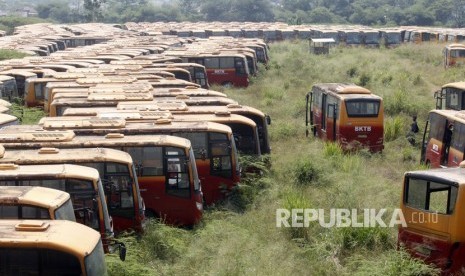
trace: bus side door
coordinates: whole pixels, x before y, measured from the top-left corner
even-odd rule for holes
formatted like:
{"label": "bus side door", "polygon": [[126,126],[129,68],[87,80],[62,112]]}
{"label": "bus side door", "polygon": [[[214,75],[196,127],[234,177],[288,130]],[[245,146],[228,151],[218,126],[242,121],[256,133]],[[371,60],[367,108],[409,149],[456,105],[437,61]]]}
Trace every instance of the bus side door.
{"label": "bus side door", "polygon": [[440,114],[430,113],[429,120],[429,133],[428,137],[424,143],[425,151],[425,160],[423,160],[428,166],[428,164],[433,168],[439,168],[446,159],[445,154],[446,147],[444,142],[446,125],[448,123],[445,117],[438,115]]}
{"label": "bus side door", "polygon": [[336,141],[337,133],[337,100],[333,97],[329,96],[327,100],[326,109],[326,136],[327,140],[332,141]]}

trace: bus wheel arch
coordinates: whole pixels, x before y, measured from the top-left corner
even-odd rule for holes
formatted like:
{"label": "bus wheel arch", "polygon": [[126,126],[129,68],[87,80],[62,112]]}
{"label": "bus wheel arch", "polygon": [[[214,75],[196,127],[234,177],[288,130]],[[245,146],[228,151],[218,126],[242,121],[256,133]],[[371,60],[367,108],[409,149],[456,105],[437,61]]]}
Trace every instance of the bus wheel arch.
{"label": "bus wheel arch", "polygon": [[230,81],[226,81],[222,83],[222,87],[223,86],[226,88],[232,88],[233,87],[233,83]]}

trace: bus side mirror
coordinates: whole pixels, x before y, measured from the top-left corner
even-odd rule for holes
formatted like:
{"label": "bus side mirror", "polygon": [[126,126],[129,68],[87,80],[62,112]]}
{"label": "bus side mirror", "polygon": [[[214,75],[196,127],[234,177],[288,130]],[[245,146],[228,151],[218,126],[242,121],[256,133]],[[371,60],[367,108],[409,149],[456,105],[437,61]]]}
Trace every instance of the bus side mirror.
{"label": "bus side mirror", "polygon": [[119,257],[121,261],[125,261],[126,257],[126,247],[124,243],[119,243]]}
{"label": "bus side mirror", "polygon": [[269,115],[265,115],[266,123],[269,125],[271,125],[271,117]]}

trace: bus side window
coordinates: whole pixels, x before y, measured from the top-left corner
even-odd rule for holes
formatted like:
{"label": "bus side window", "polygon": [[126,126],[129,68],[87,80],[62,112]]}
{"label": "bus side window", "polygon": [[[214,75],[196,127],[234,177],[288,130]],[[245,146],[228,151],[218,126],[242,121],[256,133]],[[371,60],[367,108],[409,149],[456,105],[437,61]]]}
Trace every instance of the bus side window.
{"label": "bus side window", "polygon": [[167,177],[166,186],[166,190],[167,194],[183,197],[187,198],[190,197],[190,185],[188,171],[186,164],[186,160],[184,155],[181,155],[181,152],[173,148],[165,150],[167,156],[166,160],[167,166],[167,171],[166,173]]}

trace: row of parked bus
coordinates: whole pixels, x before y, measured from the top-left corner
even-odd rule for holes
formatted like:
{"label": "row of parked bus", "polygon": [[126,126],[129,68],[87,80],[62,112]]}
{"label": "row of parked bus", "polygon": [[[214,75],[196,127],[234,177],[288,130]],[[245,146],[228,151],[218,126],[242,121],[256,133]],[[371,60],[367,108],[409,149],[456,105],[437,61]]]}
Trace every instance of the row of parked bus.
{"label": "row of parked bus", "polygon": [[[257,73],[259,59],[267,50],[266,44],[259,40],[195,41],[167,37],[149,40],[145,37],[129,38],[59,51],[49,56],[3,61],[2,73],[16,83],[16,87],[5,99],[44,109],[49,114],[36,125],[17,125],[3,126],[0,130],[0,143],[4,148],[0,161],[0,186],[5,186],[5,207],[0,205],[0,214],[3,219],[17,219],[12,221],[3,220],[5,227],[0,226],[0,235],[24,237],[24,242],[11,246],[8,238],[0,239],[0,275],[13,275],[38,272],[42,275],[59,274],[65,271],[69,274],[104,275],[105,269],[102,252],[114,252],[119,249],[121,259],[125,258],[125,245],[116,241],[114,236],[124,231],[143,233],[146,218],[155,217],[171,225],[192,226],[201,220],[204,207],[226,200],[243,176],[243,172],[255,172],[255,168],[243,168],[239,162],[239,153],[260,158],[271,152],[267,130],[270,118],[257,109],[237,103],[222,93],[207,89],[211,78],[204,65],[182,58],[195,52],[202,53],[207,61],[222,63],[223,57],[226,62],[222,75],[230,74],[228,65]],[[78,231],[82,226],[76,227],[74,223],[57,221],[65,219],[78,222],[92,229],[73,236],[58,237],[73,227]],[[30,256],[28,264],[14,258],[26,255]],[[34,238],[42,241],[31,248]],[[49,189],[60,190],[51,194]],[[75,244],[85,238],[85,243]]]}

